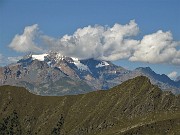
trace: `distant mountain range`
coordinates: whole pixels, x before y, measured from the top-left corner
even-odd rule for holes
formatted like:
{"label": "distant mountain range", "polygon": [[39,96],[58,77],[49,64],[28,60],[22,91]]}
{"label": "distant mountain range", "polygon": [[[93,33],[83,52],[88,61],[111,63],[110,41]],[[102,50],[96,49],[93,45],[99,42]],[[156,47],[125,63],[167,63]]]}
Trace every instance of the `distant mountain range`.
{"label": "distant mountain range", "polygon": [[150,79],[152,83],[158,85],[161,89],[165,90],[169,90],[176,94],[180,93],[180,81],[174,81],[169,78],[165,74],[161,75],[157,74],[148,67],[141,67],[136,69],[132,71],[126,69],[120,66],[114,65],[112,62],[92,59],[80,60],[76,58],[71,57],[67,57],[55,52],[44,53],[46,54],[36,55],[31,54],[26,56],[15,64],[11,64],[5,67],[0,68],[0,85],[5,85],[22,86],[26,88],[31,92],[40,95],[48,95],[48,96],[52,95],[56,96],[57,95],[63,95],[80,94],[101,89],[105,90],[113,87],[125,81],[140,75],[146,76]]}
{"label": "distant mountain range", "polygon": [[141,76],[129,80],[109,90],[105,91],[101,90],[85,94],[66,96],[40,96],[29,93],[27,90],[21,87],[5,86],[0,86],[0,134],[3,135],[9,134],[16,135],[87,135],[171,135],[169,134],[178,135],[180,134],[179,126],[180,124],[180,95],[174,95],[170,92],[163,92],[156,86],[151,84],[149,78]]}

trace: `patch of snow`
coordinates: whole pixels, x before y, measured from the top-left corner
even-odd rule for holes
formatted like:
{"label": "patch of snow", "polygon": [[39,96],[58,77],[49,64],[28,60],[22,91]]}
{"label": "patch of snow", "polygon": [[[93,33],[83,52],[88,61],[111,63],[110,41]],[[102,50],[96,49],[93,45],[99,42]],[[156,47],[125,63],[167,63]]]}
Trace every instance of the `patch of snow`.
{"label": "patch of snow", "polygon": [[35,60],[35,59],[40,61],[44,61],[44,57],[48,55],[47,53],[43,54],[37,55],[32,55],[32,59]]}
{"label": "patch of snow", "polygon": [[81,63],[80,62],[78,59],[79,58],[76,58],[72,57],[72,58],[74,62],[73,62],[79,70],[89,70],[88,66]]}
{"label": "patch of snow", "polygon": [[52,62],[50,61],[46,63],[48,64],[48,66],[52,67]]}
{"label": "patch of snow", "polygon": [[109,63],[105,61],[103,61],[97,65],[96,64],[96,68],[107,66],[109,65]]}
{"label": "patch of snow", "polygon": [[56,60],[54,61],[57,61],[62,60],[66,58],[66,56],[61,55],[63,54],[57,53],[56,56]]}

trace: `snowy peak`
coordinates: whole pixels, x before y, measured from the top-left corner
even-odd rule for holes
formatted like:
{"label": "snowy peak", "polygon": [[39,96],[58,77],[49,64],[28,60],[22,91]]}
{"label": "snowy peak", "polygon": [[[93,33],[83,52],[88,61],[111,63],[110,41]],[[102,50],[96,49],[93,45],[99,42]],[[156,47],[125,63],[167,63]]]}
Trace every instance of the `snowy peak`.
{"label": "snowy peak", "polygon": [[106,61],[96,60],[92,58],[84,60],[80,60],[80,62],[85,65],[87,65],[90,69],[94,68],[92,69],[96,68],[98,68],[96,69],[103,67],[111,65],[109,64],[110,63]]}
{"label": "snowy peak", "polygon": [[87,70],[85,71],[89,70],[88,66],[81,63],[79,59],[78,61],[78,58],[76,58],[72,57],[73,61],[73,64],[77,66],[76,67],[80,70]]}
{"label": "snowy peak", "polygon": [[55,52],[49,52],[47,56],[46,57],[46,62],[47,60],[51,61],[49,60],[54,60],[56,62],[66,59],[66,56],[63,55],[59,53]]}
{"label": "snowy peak", "polygon": [[115,65],[110,62],[100,60],[96,60],[92,58],[83,60],[73,57],[68,57],[56,52],[48,52],[50,53],[46,53],[37,55],[32,54],[21,60],[17,63],[20,63],[26,67],[33,64],[36,59],[36,65],[38,65],[42,63],[47,66],[51,68],[57,68],[62,72],[67,75],[72,77],[76,77],[87,80],[93,80],[105,77],[106,78],[113,78],[117,77],[117,75],[121,73],[126,69],[120,68],[120,67]]}
{"label": "snowy peak", "polygon": [[99,68],[97,69],[107,66],[111,65],[108,62],[99,60],[92,59],[82,60],[77,59],[79,58],[72,57],[68,57],[56,52],[48,52],[50,53],[38,54],[39,55],[31,54],[26,56],[21,60],[17,63],[22,62],[30,62],[34,60],[43,61],[47,63],[48,65],[52,67],[52,66],[56,66],[57,64],[59,65],[58,63],[62,64],[63,62],[63,61],[68,63],[72,65],[73,63],[77,68],[79,70],[84,71],[88,71],[93,68],[93,69],[95,68]]}
{"label": "snowy peak", "polygon": [[32,55],[32,59],[35,60],[35,59],[40,61],[44,61],[46,56],[49,54],[46,53],[44,54],[36,55]]}
{"label": "snowy peak", "polygon": [[63,55],[59,53],[53,53],[55,52],[51,53],[48,55],[47,56],[48,60],[49,59],[48,63],[50,61],[54,61],[56,63],[62,62],[63,60],[67,62],[68,63],[73,64],[80,70],[90,70],[87,68],[89,67],[81,63],[79,59],[74,57],[68,57]]}
{"label": "snowy peak", "polygon": [[96,68],[107,66],[109,65],[109,63],[105,61],[103,61],[97,65],[96,64]]}

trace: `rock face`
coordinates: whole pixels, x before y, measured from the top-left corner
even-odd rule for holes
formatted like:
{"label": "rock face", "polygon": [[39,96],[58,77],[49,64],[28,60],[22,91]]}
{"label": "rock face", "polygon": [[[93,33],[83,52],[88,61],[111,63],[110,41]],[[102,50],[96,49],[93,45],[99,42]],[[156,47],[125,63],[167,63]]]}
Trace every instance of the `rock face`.
{"label": "rock face", "polygon": [[180,95],[174,95],[170,92],[162,92],[158,87],[151,84],[148,78],[141,76],[125,82],[107,91],[97,91],[86,94],[70,96],[54,97],[33,95],[23,88],[10,86],[0,86],[0,134],[9,134],[26,135],[30,134],[47,135],[55,135],[59,134],[74,135],[88,135],[92,134],[97,135],[101,135],[105,134],[110,135],[114,135],[145,134],[149,135],[156,134],[162,135],[167,134],[180,134],[179,128],[180,122]]}
{"label": "rock face", "polygon": [[170,90],[176,94],[180,93],[180,83],[171,80],[165,75],[158,75],[148,67],[144,68],[138,68],[132,71],[126,69],[122,67],[114,65],[113,63],[106,61],[94,60],[96,59],[79,60],[76,58],[67,57],[55,52],[51,52],[47,54],[35,55],[29,55],[18,61],[18,63],[9,65],[6,67],[0,68],[0,85],[5,85],[22,86],[28,89],[33,93],[40,95],[63,95],[80,94],[85,93],[99,89],[108,89],[113,87],[129,79],[142,75],[146,76],[150,79],[152,83],[158,85],[161,89],[166,90]]}

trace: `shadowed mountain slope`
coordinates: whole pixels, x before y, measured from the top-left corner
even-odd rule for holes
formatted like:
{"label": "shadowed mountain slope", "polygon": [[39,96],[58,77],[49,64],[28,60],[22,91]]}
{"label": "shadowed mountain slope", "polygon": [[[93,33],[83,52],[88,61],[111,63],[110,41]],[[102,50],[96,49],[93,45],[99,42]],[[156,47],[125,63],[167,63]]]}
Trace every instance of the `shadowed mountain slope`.
{"label": "shadowed mountain slope", "polygon": [[125,82],[107,91],[97,91],[80,95],[56,97],[50,96],[41,96],[33,95],[23,88],[19,87],[5,86],[0,86],[0,134],[6,134],[10,133],[20,135],[32,135],[39,134],[40,135],[87,135],[110,135],[149,134],[149,135],[156,134],[180,134],[180,95],[175,96],[170,92],[162,92],[158,87],[151,84],[148,78],[141,76]]}

